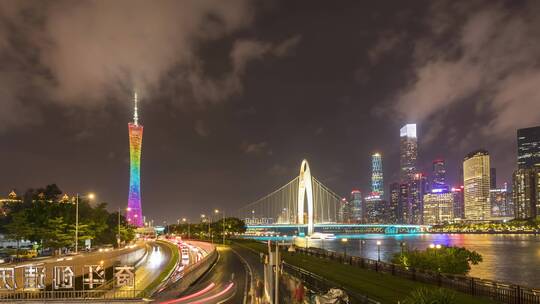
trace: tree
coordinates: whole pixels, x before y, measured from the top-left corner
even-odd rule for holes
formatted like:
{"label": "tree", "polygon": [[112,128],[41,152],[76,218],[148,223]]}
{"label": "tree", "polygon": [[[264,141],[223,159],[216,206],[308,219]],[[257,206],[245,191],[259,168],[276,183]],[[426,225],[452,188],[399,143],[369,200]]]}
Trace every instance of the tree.
{"label": "tree", "polygon": [[395,254],[392,260],[393,263],[401,265],[407,268],[421,269],[442,273],[466,275],[471,269],[470,265],[476,265],[482,261],[482,256],[475,251],[471,251],[461,247],[446,247],[444,246],[440,248],[429,248],[424,251],[416,250]]}
{"label": "tree", "polygon": [[67,223],[65,223],[63,217],[57,217],[48,220],[47,226],[42,228],[43,229],[42,233],[44,237],[43,240],[45,246],[55,249],[61,249],[73,244],[74,240],[74,232],[72,235],[69,231]]}
{"label": "tree", "polygon": [[20,211],[12,215],[12,219],[10,223],[6,225],[7,234],[8,238],[17,240],[17,259],[19,256],[20,240],[24,239],[28,239],[31,234],[33,233],[33,229],[31,227],[28,222],[27,214],[24,211]]}

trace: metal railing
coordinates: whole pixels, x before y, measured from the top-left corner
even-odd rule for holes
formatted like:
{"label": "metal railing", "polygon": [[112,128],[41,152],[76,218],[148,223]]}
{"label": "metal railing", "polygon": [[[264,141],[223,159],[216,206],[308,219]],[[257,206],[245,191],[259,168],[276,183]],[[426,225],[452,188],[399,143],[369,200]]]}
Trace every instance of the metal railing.
{"label": "metal railing", "polygon": [[305,286],[309,289],[315,292],[323,294],[327,292],[332,288],[336,288],[344,290],[347,294],[351,303],[356,303],[377,304],[380,303],[362,294],[353,291],[345,287],[330,281],[321,276],[310,272],[306,270],[287,263],[282,261],[282,271],[285,273],[302,281]]}
{"label": "metal railing", "polygon": [[399,265],[379,261],[360,257],[346,255],[342,253],[328,251],[317,248],[296,248],[298,253],[310,255],[335,261],[353,266],[378,272],[381,272],[425,283],[434,284],[440,287],[448,288],[475,296],[485,297],[501,303],[514,304],[540,304],[540,289],[529,288],[514,284],[510,284],[489,280],[466,276],[439,273],[428,271],[419,270],[412,268],[408,269]]}
{"label": "metal railing", "polygon": [[143,297],[141,290],[117,290],[113,292],[110,290],[65,290],[61,291],[0,291],[0,302],[9,302],[17,300],[122,300],[139,299]]}

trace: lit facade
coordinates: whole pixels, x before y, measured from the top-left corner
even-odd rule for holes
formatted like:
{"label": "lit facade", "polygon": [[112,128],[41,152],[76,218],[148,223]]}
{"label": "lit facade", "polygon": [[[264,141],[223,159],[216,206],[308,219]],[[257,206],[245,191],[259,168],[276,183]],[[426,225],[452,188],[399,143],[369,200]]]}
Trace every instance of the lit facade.
{"label": "lit facade", "polygon": [[383,196],[384,194],[383,175],[382,158],[381,154],[377,153],[376,153],[372,155],[372,195],[378,195]]}
{"label": "lit facade", "polygon": [[437,189],[448,189],[448,187],[446,183],[446,165],[444,160],[442,159],[438,159],[433,161],[432,170],[433,170],[432,175],[433,173],[432,184],[432,188]]}
{"label": "lit facade", "polygon": [[417,139],[416,124],[407,124],[400,129],[400,178],[401,182],[407,182],[413,179],[415,174],[417,173],[417,160],[418,146]]}
{"label": "lit facade", "polygon": [[130,151],[130,179],[128,199],[127,219],[130,224],[137,227],[144,227],[144,222],[142,212],[141,187],[140,172],[143,126],[138,123],[137,99],[137,95],[135,92],[134,99],[135,108],[134,111],[134,122],[128,124]]}
{"label": "lit facade", "polygon": [[357,223],[362,223],[363,219],[362,195],[361,191],[357,190],[352,190],[351,193],[351,200],[350,200],[352,212],[352,222]]}
{"label": "lit facade", "polygon": [[469,153],[464,159],[463,165],[464,177],[464,214],[466,220],[475,221],[480,221],[489,220],[491,216],[491,208],[489,203],[490,177],[490,158],[488,152],[484,150],[480,150]]}
{"label": "lit facade", "polygon": [[497,189],[490,189],[490,196],[491,216],[494,218],[509,218],[514,217],[514,213],[512,199],[512,194],[507,188],[505,182],[505,187]]}
{"label": "lit facade", "polygon": [[390,195],[389,204],[389,214],[388,223],[399,223],[400,214],[399,209],[399,205],[400,187],[399,183],[391,183],[389,191]]}
{"label": "lit facade", "polygon": [[409,195],[409,185],[406,183],[400,183],[399,185],[398,204],[398,212],[397,210],[398,218],[397,217],[398,223],[400,223],[405,224],[409,222],[409,217],[411,213],[411,206],[410,206],[408,197]]}
{"label": "lit facade", "polygon": [[377,195],[373,195],[371,196],[366,196],[364,199],[364,216],[363,223],[386,223],[386,212],[387,208],[386,203],[381,196]]}
{"label": "lit facade", "polygon": [[461,187],[452,187],[451,192],[453,197],[454,213],[454,219],[458,219],[459,220],[464,219],[464,196],[463,192],[464,186],[459,186]]}
{"label": "lit facade", "polygon": [[420,225],[423,224],[423,196],[427,191],[428,185],[426,176],[420,173],[416,173],[413,177],[409,184],[408,199],[408,204],[410,209],[409,217],[407,223]]}
{"label": "lit facade", "polygon": [[525,219],[534,218],[540,215],[540,165],[532,168],[522,168],[515,171],[513,175],[513,201],[515,217],[519,219]]}
{"label": "lit facade", "polygon": [[345,198],[343,198],[340,203],[338,216],[339,218],[339,222],[342,223],[352,223],[352,207],[350,202]]}
{"label": "lit facade", "polygon": [[519,169],[530,168],[536,164],[540,164],[540,125],[535,127],[525,128],[517,130],[517,144],[518,148],[517,155],[517,163]]}
{"label": "lit facade", "polygon": [[423,220],[424,224],[429,225],[434,225],[441,224],[453,221],[454,217],[454,198],[452,193],[445,190],[439,191],[435,188],[432,193],[425,194],[423,197]]}

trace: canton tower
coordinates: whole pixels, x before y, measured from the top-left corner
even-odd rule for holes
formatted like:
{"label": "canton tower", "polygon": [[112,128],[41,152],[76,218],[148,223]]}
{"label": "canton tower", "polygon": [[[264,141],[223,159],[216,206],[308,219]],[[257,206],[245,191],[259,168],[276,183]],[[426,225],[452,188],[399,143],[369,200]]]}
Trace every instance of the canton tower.
{"label": "canton tower", "polygon": [[130,151],[130,179],[128,203],[127,214],[127,219],[130,224],[136,227],[143,227],[144,223],[143,222],[141,201],[140,180],[140,166],[141,150],[143,131],[143,126],[138,124],[138,109],[137,107],[138,99],[136,91],[134,94],[134,115],[133,122],[128,124]]}

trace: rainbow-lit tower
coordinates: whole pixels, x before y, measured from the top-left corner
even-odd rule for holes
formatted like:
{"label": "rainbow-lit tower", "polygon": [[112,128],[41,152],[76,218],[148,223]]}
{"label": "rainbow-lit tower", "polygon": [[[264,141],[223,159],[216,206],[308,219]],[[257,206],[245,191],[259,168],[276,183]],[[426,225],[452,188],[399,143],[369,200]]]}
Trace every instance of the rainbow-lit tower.
{"label": "rainbow-lit tower", "polygon": [[143,131],[143,126],[138,124],[138,109],[137,107],[138,99],[136,91],[134,94],[134,117],[133,122],[128,124],[130,148],[130,179],[128,203],[127,214],[127,219],[130,224],[137,227],[141,227],[144,226],[142,214],[140,182],[140,167],[141,151]]}

